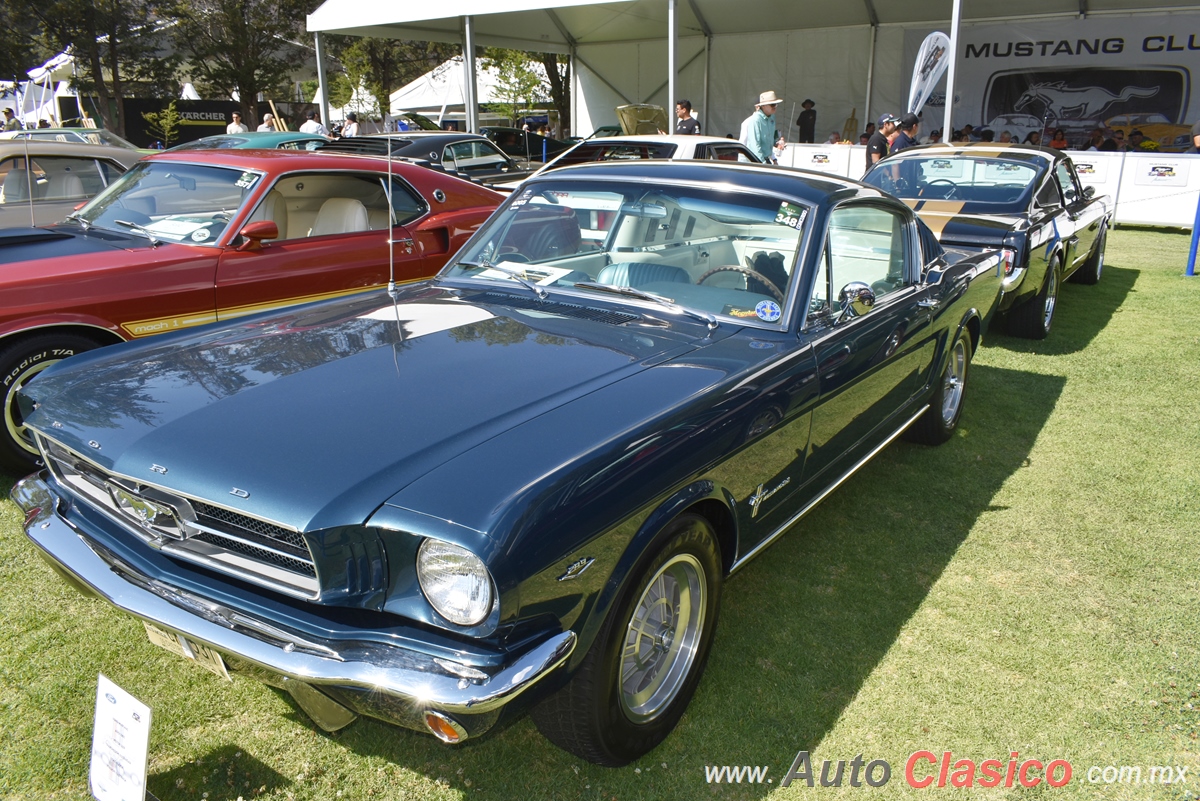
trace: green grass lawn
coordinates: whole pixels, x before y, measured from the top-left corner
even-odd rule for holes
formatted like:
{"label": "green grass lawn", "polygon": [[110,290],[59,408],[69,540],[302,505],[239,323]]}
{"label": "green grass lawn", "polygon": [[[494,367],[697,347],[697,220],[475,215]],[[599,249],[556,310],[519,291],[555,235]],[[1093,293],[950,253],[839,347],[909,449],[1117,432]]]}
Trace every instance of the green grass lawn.
{"label": "green grass lawn", "polygon": [[[1099,286],[1065,285],[1052,338],[1038,344],[993,333],[975,358],[960,435],[941,448],[894,444],[726,586],[714,651],[704,679],[682,723],[664,745],[636,764],[615,771],[586,764],[543,741],[527,718],[459,748],[365,719],[332,736],[319,731],[281,694],[245,680],[229,684],[149,644],[141,624],[72,590],[33,553],[12,502],[0,502],[0,792],[4,799],[85,799],[96,677],[100,671],[153,708],[149,788],[159,799],[514,799],[871,798],[1176,799],[1200,797],[1200,279],[1182,277],[1189,238],[1178,234],[1120,229],[1109,236],[1107,268]],[[1068,760],[1075,774],[1063,788],[908,789],[904,762],[919,749],[971,760]],[[809,750],[818,775],[821,760],[887,760],[892,778],[884,788],[779,786],[799,750]],[[770,784],[707,784],[705,765],[768,765]],[[1089,783],[1090,767],[1141,766],[1142,784]],[[1150,766],[1188,766],[1187,784],[1149,784]]]}

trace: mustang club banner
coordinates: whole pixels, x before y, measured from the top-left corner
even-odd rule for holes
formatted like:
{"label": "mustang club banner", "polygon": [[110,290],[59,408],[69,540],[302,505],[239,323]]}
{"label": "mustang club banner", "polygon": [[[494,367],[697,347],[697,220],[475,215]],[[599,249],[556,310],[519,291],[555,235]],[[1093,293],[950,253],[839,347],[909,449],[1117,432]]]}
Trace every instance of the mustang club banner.
{"label": "mustang club banner", "polygon": [[[967,26],[961,28],[956,74],[954,127],[969,123],[999,132],[1008,130],[1021,140],[1030,132],[1063,129],[1072,143],[1083,141],[1096,127],[1122,128],[1127,136],[1137,128],[1163,151],[1178,151],[1190,147],[1190,125],[1200,114],[1191,70],[1200,66],[1200,14],[1173,14],[1050,20]],[[907,32],[905,49],[915,66],[921,65],[920,31]],[[936,117],[944,104],[944,80],[928,103]]]}

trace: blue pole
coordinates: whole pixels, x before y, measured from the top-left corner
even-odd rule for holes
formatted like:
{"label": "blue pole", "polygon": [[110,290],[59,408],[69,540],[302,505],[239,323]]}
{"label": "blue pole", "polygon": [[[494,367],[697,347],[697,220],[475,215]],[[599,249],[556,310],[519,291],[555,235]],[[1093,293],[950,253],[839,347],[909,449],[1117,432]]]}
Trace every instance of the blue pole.
{"label": "blue pole", "polygon": [[1196,275],[1195,270],[1195,266],[1197,255],[1198,244],[1200,244],[1200,197],[1198,197],[1197,205],[1197,209],[1194,221],[1188,261],[1185,275],[1191,277]]}
{"label": "blue pole", "polygon": [[[547,151],[548,143],[544,138],[542,144],[543,153],[542,154],[543,158],[542,160],[544,164],[547,159]],[[1194,258],[1194,252],[1193,253],[1193,260]],[[1194,246],[1192,250],[1194,251]]]}

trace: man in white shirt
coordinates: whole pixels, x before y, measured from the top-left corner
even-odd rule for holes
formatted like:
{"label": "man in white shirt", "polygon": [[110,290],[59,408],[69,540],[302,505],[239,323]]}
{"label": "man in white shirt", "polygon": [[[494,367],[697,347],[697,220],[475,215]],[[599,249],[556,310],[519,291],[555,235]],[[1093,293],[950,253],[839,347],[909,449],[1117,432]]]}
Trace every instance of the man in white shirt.
{"label": "man in white shirt", "polygon": [[264,116],[262,124],[259,125],[256,130],[259,132],[273,132],[275,131],[273,114],[268,112]]}
{"label": "man in white shirt", "polygon": [[316,120],[316,112],[309,110],[306,114],[306,122],[301,125],[299,129],[302,132],[319,134],[324,136],[328,136],[329,132],[323,124]]}
{"label": "man in white shirt", "polygon": [[231,114],[232,121],[227,127],[227,134],[233,134],[244,133],[248,131],[248,129],[241,121],[241,113],[236,111]]}

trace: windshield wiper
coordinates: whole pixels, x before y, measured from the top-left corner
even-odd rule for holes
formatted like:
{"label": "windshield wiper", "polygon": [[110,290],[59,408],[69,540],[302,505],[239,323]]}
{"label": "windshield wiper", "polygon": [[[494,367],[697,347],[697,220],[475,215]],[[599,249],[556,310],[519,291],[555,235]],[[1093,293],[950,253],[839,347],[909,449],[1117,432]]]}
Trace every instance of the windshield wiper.
{"label": "windshield wiper", "polygon": [[460,266],[496,270],[514,279],[532,291],[540,299],[545,299],[548,295],[544,288],[537,284],[532,282],[516,271],[490,263],[486,259],[481,262],[469,262],[461,261],[456,263]]}
{"label": "windshield wiper", "polygon": [[574,283],[574,287],[627,296],[655,302],[665,306],[677,313],[681,313],[705,323],[710,331],[716,329],[719,324],[715,316],[710,314],[696,311],[677,303],[670,298],[631,287],[605,284],[591,281]]}
{"label": "windshield wiper", "polygon": [[152,247],[156,247],[162,243],[152,232],[140,225],[129,221],[117,219],[113,221],[119,225],[126,227],[145,236],[151,243]]}
{"label": "windshield wiper", "polygon": [[85,232],[91,229],[91,222],[81,217],[79,212],[74,212],[66,216],[65,220],[77,222]]}

